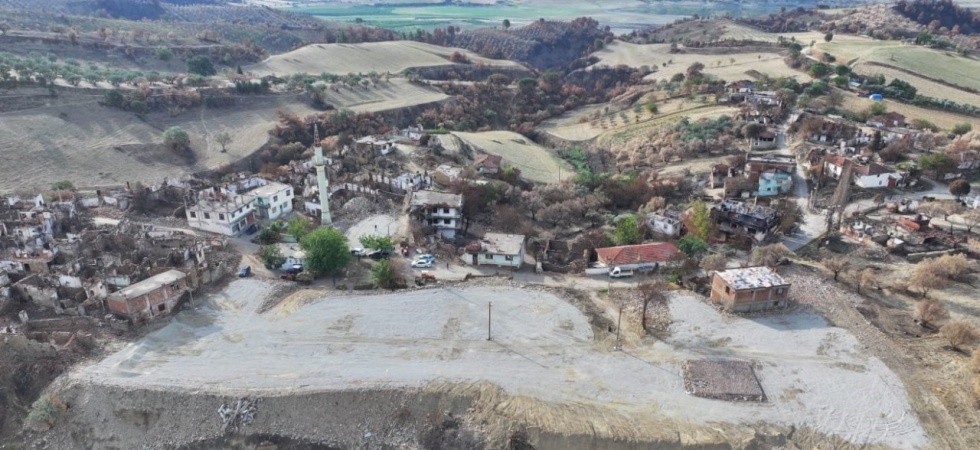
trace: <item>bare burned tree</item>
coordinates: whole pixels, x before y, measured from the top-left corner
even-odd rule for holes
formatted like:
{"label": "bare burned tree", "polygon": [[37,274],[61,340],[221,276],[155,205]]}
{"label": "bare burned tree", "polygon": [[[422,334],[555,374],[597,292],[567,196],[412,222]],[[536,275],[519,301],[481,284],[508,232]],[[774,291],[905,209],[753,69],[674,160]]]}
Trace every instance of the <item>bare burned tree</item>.
{"label": "bare burned tree", "polygon": [[850,265],[850,263],[846,257],[838,255],[831,256],[827,255],[821,262],[822,265],[833,273],[834,277],[834,281],[838,281],[839,274],[847,269]]}
{"label": "bare burned tree", "polygon": [[964,321],[955,321],[945,325],[940,329],[940,333],[948,340],[951,346],[954,351],[960,351],[961,346],[973,344],[980,338],[980,332],[970,324]]}
{"label": "bare burned tree", "polygon": [[914,319],[922,326],[928,328],[933,328],[940,323],[946,320],[949,316],[948,312],[943,304],[937,300],[933,299],[925,299],[917,303],[913,315]]}

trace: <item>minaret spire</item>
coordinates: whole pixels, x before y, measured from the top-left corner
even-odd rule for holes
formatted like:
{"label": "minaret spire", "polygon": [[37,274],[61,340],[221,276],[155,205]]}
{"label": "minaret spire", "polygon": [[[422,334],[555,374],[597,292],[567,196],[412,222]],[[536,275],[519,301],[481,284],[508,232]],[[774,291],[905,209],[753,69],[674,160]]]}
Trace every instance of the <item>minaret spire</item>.
{"label": "minaret spire", "polygon": [[332,220],[329,208],[329,195],[327,175],[326,176],[325,160],[323,156],[323,150],[320,144],[318,128],[318,124],[314,124],[314,141],[313,145],[315,150],[314,163],[316,169],[321,209],[321,225],[332,225]]}

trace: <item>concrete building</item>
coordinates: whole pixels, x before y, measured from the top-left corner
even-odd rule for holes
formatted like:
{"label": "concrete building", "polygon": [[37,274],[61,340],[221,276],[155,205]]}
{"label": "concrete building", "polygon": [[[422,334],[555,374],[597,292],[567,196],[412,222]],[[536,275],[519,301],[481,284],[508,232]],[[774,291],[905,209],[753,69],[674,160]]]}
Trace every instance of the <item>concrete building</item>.
{"label": "concrete building", "polygon": [[901,176],[898,172],[876,163],[869,163],[871,164],[855,166],[853,173],[853,181],[855,185],[864,188],[875,188],[894,187]]}
{"label": "concrete building", "polygon": [[269,182],[264,185],[247,192],[244,197],[252,202],[256,211],[258,217],[262,219],[274,220],[292,211],[293,207],[292,201],[294,197],[293,187],[285,184],[274,182]]}
{"label": "concrete building", "polygon": [[462,196],[460,195],[424,190],[411,193],[409,203],[409,212],[414,219],[434,228],[436,232],[446,238],[451,239],[455,238],[457,231],[462,230]]}
{"label": "concrete building", "polygon": [[435,168],[432,174],[434,181],[439,184],[444,186],[448,186],[453,182],[460,178],[463,169],[460,167],[453,166],[449,164],[442,164]]}
{"label": "concrete building", "polygon": [[777,146],[777,135],[775,131],[767,129],[761,133],[751,141],[751,149],[756,150],[762,150],[775,149]]}
{"label": "concrete building", "polygon": [[39,245],[33,243],[28,245],[25,249],[16,248],[10,251],[0,262],[0,268],[13,273],[50,273],[52,264],[53,264],[60,250],[58,246],[53,244]]}
{"label": "concrete building", "polygon": [[769,267],[756,267],[733,269],[715,273],[712,280],[711,302],[722,306],[725,310],[733,312],[749,312],[775,308],[782,308],[787,307],[790,284],[784,281],[782,277]]}
{"label": "concrete building", "polygon": [[175,270],[170,270],[129,286],[108,296],[107,301],[109,310],[134,322],[141,320],[151,320],[159,316],[169,314],[177,305],[185,293],[189,292],[186,273]]}
{"label": "concrete building", "polygon": [[624,270],[636,270],[655,269],[670,262],[673,257],[681,251],[672,242],[657,242],[644,244],[599,248],[595,249],[597,259],[596,266],[610,268],[619,267]]}
{"label": "concrete building", "polygon": [[244,196],[230,195],[220,193],[202,200],[196,204],[187,207],[186,214],[189,227],[228,236],[237,236],[241,234],[256,221],[254,203],[253,199]]}
{"label": "concrete building", "polygon": [[682,223],[680,220],[676,211],[668,211],[663,214],[653,213],[648,216],[648,222],[654,232],[662,234],[669,237],[675,237],[679,236],[682,229]]}
{"label": "concrete building", "polygon": [[762,242],[777,229],[780,222],[778,212],[774,209],[766,206],[752,205],[742,202],[727,199],[711,208],[711,218],[717,224],[720,231],[731,234],[744,234],[752,238],[757,242]]}
{"label": "concrete building", "polygon": [[486,233],[482,239],[467,246],[466,251],[465,262],[472,265],[491,265],[499,267],[509,267],[518,269],[523,265],[525,254],[525,235],[493,233]]}
{"label": "concrete building", "polygon": [[478,174],[498,174],[502,167],[502,157],[498,155],[482,154],[475,157],[472,167]]}
{"label": "concrete building", "polygon": [[773,169],[792,174],[795,170],[796,166],[796,162],[794,157],[790,155],[768,154],[750,154],[747,157],[744,172],[745,177],[756,183],[763,173]]}
{"label": "concrete building", "polygon": [[758,180],[758,190],[755,195],[761,197],[773,196],[781,194],[785,194],[791,192],[793,184],[792,176],[788,173],[776,169],[772,169],[761,174]]}

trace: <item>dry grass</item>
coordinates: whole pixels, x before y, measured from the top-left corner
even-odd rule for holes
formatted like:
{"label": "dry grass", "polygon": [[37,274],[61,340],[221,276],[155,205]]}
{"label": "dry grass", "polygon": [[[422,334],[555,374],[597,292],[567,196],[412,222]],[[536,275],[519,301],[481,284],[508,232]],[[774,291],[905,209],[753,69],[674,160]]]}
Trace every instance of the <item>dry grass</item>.
{"label": "dry grass", "polygon": [[450,97],[436,88],[412,84],[408,80],[400,78],[393,78],[389,81],[381,81],[378,85],[370,87],[358,87],[351,89],[346,87],[339,89],[339,93],[328,88],[325,92],[325,101],[337,108],[346,108],[357,112],[370,111],[375,112],[414,106],[429,103],[442,101]]}
{"label": "dry grass", "polygon": [[601,60],[596,64],[614,66],[619,64],[635,67],[647,65],[658,69],[646,78],[653,80],[668,79],[678,73],[684,73],[691,64],[699,61],[705,65],[704,73],[728,80],[749,78],[748,72],[754,70],[776,77],[788,76],[803,80],[806,75],[789,67],[783,61],[783,56],[776,52],[760,52],[717,54],[698,53],[696,49],[689,49],[684,53],[669,53],[670,44],[635,44],[618,41],[593,54]]}
{"label": "dry grass", "polygon": [[413,67],[420,67],[454,65],[448,58],[455,50],[463,54],[474,64],[482,63],[488,65],[510,67],[521,67],[516,63],[505,60],[495,60],[482,57],[466,50],[435,46],[423,43],[410,41],[393,41],[356,44],[312,44],[290,52],[273,56],[260,63],[247,67],[248,71],[260,74],[282,74],[300,73],[319,74],[323,72],[344,75],[350,73],[390,72],[398,73]]}
{"label": "dry grass", "polygon": [[558,182],[560,169],[563,178],[568,178],[574,175],[571,168],[548,149],[519,134],[506,131],[492,131],[479,133],[454,132],[453,134],[475,150],[482,152],[501,156],[505,166],[512,166],[520,169],[523,177],[532,181],[546,183],[553,183]]}
{"label": "dry grass", "polygon": [[[0,148],[4,149],[4,163],[0,165],[0,190],[44,188],[59,180],[70,180],[79,188],[119,186],[135,181],[154,184],[162,182],[166,176],[178,176],[229,163],[255,151],[267,141],[269,131],[276,122],[276,111],[280,109],[302,115],[313,113],[312,109],[290,97],[244,97],[236,107],[216,109],[197,109],[172,118],[162,114],[150,114],[143,121],[130,113],[97,105],[94,101],[83,102],[83,97],[63,94],[50,106],[0,114]],[[163,130],[176,124],[189,132],[195,160],[188,161],[158,147]],[[214,139],[220,132],[228,132],[233,139],[224,154]]]}
{"label": "dry grass", "polygon": [[[915,119],[926,119],[940,127],[947,130],[951,129],[954,125],[961,123],[969,123],[973,125],[974,129],[980,128],[980,118],[943,111],[919,107],[889,100],[885,100],[888,111],[893,111],[898,112],[906,116],[908,121]],[[843,108],[855,111],[861,111],[867,109],[872,101],[864,97],[858,97],[851,93],[845,93]]]}

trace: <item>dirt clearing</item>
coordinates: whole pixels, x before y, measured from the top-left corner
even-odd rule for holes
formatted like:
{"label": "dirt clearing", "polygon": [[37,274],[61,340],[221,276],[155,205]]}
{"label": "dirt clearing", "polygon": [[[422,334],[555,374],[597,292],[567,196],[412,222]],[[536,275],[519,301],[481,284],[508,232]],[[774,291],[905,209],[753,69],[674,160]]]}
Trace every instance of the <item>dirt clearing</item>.
{"label": "dirt clearing", "polygon": [[393,41],[385,42],[350,44],[312,44],[287,53],[273,56],[260,63],[249,66],[245,70],[262,75],[276,74],[283,75],[298,73],[318,74],[327,73],[341,75],[373,72],[398,74],[409,68],[454,65],[449,59],[453,52],[460,52],[473,64],[518,68],[522,66],[511,61],[489,59],[463,49],[443,47],[412,41]]}
{"label": "dirt clearing", "polygon": [[[454,383],[485,381],[499,385],[506,393],[553,403],[614,410],[621,414],[651,414],[699,424],[713,423],[803,425],[862,444],[883,444],[901,448],[924,447],[927,439],[910,408],[900,381],[876,358],[870,356],[848,331],[830,326],[818,315],[803,313],[747,318],[724,317],[693,296],[678,296],[670,303],[674,321],[668,341],[612,353],[598,343],[586,318],[573,306],[549,293],[506,286],[429,289],[389,295],[327,297],[281,314],[259,314],[256,310],[275,289],[275,284],[250,279],[233,281],[225,290],[204,300],[201,307],[180,313],[174,322],[102,361],[73,375],[79,381],[128,387],[205,391],[226,395],[247,392],[251,395],[373,388],[419,387],[435,381]],[[719,358],[752,361],[770,404],[735,403],[697,398],[685,393],[681,367],[686,360]],[[487,307],[493,301],[492,341],[487,340]]]}

